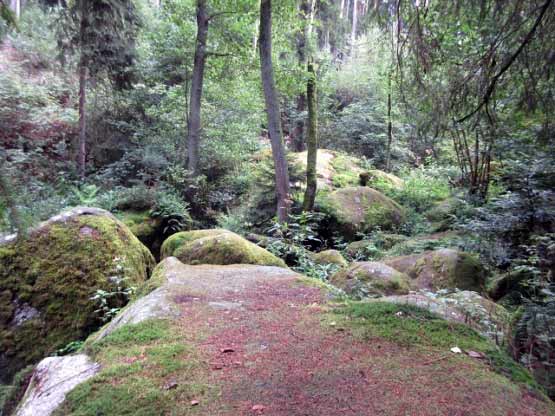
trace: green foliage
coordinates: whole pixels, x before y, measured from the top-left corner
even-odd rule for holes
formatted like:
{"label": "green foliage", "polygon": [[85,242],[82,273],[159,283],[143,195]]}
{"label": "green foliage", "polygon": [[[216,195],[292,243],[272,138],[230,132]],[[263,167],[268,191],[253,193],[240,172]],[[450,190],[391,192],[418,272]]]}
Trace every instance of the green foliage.
{"label": "green foliage", "polygon": [[93,206],[97,205],[98,196],[99,188],[93,184],[83,185],[79,188],[75,187],[72,188],[77,204],[77,205],[88,206]]}
{"label": "green foliage", "polygon": [[158,195],[154,205],[150,212],[150,217],[161,220],[162,226],[162,233],[165,235],[169,235],[190,228],[192,224],[192,219],[189,213],[188,204],[173,193],[169,192],[160,192]]}
{"label": "green foliage", "polygon": [[451,193],[449,184],[450,172],[448,170],[433,166],[429,167],[423,167],[410,170],[406,175],[402,175],[402,178],[405,182],[405,186],[400,189],[392,189],[388,185],[382,190],[392,197],[403,206],[412,208],[419,212],[423,212],[432,207],[435,202],[441,201],[449,197]]}

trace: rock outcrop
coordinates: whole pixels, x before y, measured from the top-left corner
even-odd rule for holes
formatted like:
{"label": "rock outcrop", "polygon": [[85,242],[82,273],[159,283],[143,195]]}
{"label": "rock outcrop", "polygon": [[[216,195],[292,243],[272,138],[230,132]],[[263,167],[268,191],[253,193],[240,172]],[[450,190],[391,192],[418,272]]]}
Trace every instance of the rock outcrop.
{"label": "rock outcrop", "polygon": [[162,257],[174,256],[186,264],[213,264],[217,265],[238,264],[248,264],[286,267],[284,262],[266,250],[232,232],[221,229],[211,229],[209,230],[196,230],[177,233],[167,239],[162,246]]}
{"label": "rock outcrop", "polygon": [[410,285],[408,276],[382,263],[376,262],[354,262],[349,267],[336,272],[330,279],[330,283],[342,289],[348,294],[359,299],[367,297],[377,297],[393,295],[409,294]]}
{"label": "rock outcrop", "polygon": [[399,271],[407,274],[411,279],[411,286],[416,289],[425,289],[433,291],[444,289],[450,289],[473,290],[479,292],[483,291],[485,284],[486,272],[477,257],[471,254],[451,249],[438,249],[440,250],[428,251],[418,254],[384,259],[384,263],[394,268]]}
{"label": "rock outcrop", "polygon": [[79,207],[56,216],[29,231],[25,238],[7,237],[0,245],[0,357],[0,379],[7,382],[16,371],[75,340],[84,337],[102,324],[101,313],[94,312],[101,306],[90,298],[99,290],[106,291],[106,306],[113,308],[123,306],[127,300],[123,293],[128,289],[145,281],[154,265],[154,260],[151,254],[129,230],[126,226],[105,210]]}
{"label": "rock outcrop", "polygon": [[351,241],[355,239],[358,233],[368,233],[377,228],[384,230],[390,229],[403,223],[404,215],[402,208],[395,202],[378,191],[367,187],[358,186],[339,189],[323,196],[317,200],[318,208],[330,216],[331,222],[330,226],[347,240]]}

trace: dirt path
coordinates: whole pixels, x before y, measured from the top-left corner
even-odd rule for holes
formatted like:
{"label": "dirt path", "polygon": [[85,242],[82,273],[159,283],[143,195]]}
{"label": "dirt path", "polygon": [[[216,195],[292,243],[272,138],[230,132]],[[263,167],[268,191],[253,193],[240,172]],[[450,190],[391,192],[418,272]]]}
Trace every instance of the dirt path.
{"label": "dirt path", "polygon": [[549,415],[550,405],[509,383],[500,383],[480,361],[464,357],[444,357],[445,352],[421,352],[378,339],[367,341],[356,339],[348,329],[336,327],[322,321],[329,311],[329,301],[323,290],[300,282],[295,274],[275,268],[248,266],[181,266],[171,272],[175,278],[181,278],[182,291],[173,298],[181,307],[180,321],[188,342],[196,344],[209,368],[209,383],[219,387],[221,394],[215,401],[198,403],[199,415],[311,415],[394,415],[427,416],[438,415],[483,416],[508,415],[520,416]]}

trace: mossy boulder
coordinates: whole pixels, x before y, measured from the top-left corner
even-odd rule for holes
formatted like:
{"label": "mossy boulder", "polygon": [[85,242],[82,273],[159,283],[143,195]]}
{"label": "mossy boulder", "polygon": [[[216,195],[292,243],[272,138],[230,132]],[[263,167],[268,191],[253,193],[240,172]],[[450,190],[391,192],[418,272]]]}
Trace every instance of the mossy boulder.
{"label": "mossy boulder", "polygon": [[186,264],[214,264],[218,265],[239,264],[248,264],[287,267],[283,261],[266,250],[232,232],[221,229],[211,229],[209,230],[196,230],[177,233],[167,239],[162,246],[162,257],[174,256]]}
{"label": "mossy boulder", "polygon": [[[351,156],[338,152],[325,149],[319,149],[317,157],[317,178],[319,190],[330,190],[345,187],[358,185],[360,180],[359,175],[364,172],[361,160]],[[300,166],[305,170],[307,165],[307,151],[295,153],[295,159]]]}
{"label": "mossy boulder", "polygon": [[53,218],[30,231],[25,239],[7,238],[0,245],[0,355],[0,378],[8,380],[16,371],[75,340],[83,338],[102,324],[101,316],[96,311],[100,305],[91,298],[98,289],[111,293],[121,292],[108,298],[108,307],[121,307],[128,300],[120,293],[126,288],[136,286],[147,279],[154,264],[154,259],[148,250],[131,232],[128,227],[104,210],[85,208],[76,208]]}
{"label": "mossy boulder", "polygon": [[394,295],[378,299],[382,301],[406,305],[411,305],[420,307],[436,314],[446,320],[453,322],[462,323],[471,327],[482,335],[491,339],[498,343],[502,342],[504,338],[508,333],[510,318],[510,313],[502,306],[485,298],[473,291],[456,291],[440,295],[426,291],[405,295]]}
{"label": "mossy boulder", "polygon": [[358,186],[343,188],[324,195],[318,199],[318,208],[330,216],[330,227],[336,231],[350,242],[356,238],[357,233],[367,233],[378,228],[384,230],[392,229],[404,222],[404,214],[402,208],[395,202],[378,191],[370,188]]}
{"label": "mossy boulder", "polygon": [[376,262],[355,262],[348,267],[335,273],[330,279],[330,283],[342,289],[348,294],[358,299],[366,297],[376,297],[407,294],[410,290],[409,277],[405,274],[398,271],[382,263]]}
{"label": "mossy boulder", "polygon": [[442,201],[437,202],[432,208],[425,213],[426,219],[431,222],[432,230],[437,232],[449,230],[456,220],[456,210],[460,203],[456,198],[449,198]]}
{"label": "mossy boulder", "polygon": [[371,186],[369,187],[385,190],[398,190],[402,189],[405,185],[404,181],[400,178],[390,173],[375,169],[372,169],[360,174],[361,180],[365,180],[367,181],[366,185]]}
{"label": "mossy boulder", "polygon": [[161,219],[151,217],[149,209],[144,211],[127,211],[117,214],[117,216],[143,244],[149,248],[154,255],[158,255],[163,241],[163,230],[161,230]]}
{"label": "mossy boulder", "polygon": [[348,265],[348,263],[340,252],[336,250],[326,250],[316,253],[312,256],[315,263],[320,264],[333,264],[338,265],[342,267]]}
{"label": "mossy boulder", "polygon": [[483,266],[475,255],[451,249],[438,249],[440,250],[428,251],[418,254],[389,258],[383,262],[399,271],[407,274],[411,279],[411,284],[414,288],[431,290],[450,289],[472,290],[480,293],[484,290],[486,278],[486,272]]}

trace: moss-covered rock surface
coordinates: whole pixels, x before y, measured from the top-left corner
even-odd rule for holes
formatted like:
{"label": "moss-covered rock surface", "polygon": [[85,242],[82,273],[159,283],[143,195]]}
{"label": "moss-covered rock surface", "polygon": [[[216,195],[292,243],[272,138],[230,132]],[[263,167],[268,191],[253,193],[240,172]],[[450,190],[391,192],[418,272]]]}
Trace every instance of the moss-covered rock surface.
{"label": "moss-covered rock surface", "polygon": [[481,292],[485,289],[486,275],[486,271],[476,256],[472,254],[451,249],[438,249],[440,250],[428,251],[419,254],[389,258],[383,262],[399,271],[407,274],[411,279],[411,285],[416,289],[438,290],[443,289],[451,289],[472,290],[477,292]]}
{"label": "moss-covered rock surface", "polygon": [[359,299],[366,297],[376,297],[407,294],[410,288],[409,280],[408,276],[382,263],[376,262],[355,262],[348,267],[335,273],[330,279],[330,283],[344,290],[347,294]]}
{"label": "moss-covered rock surface", "polygon": [[316,253],[312,256],[315,263],[320,264],[334,264],[340,266],[347,266],[348,264],[342,254],[337,250],[325,250],[318,253]]}
{"label": "moss-covered rock surface", "polygon": [[102,323],[98,300],[90,299],[98,289],[115,295],[107,296],[107,305],[111,308],[122,306],[127,300],[122,292],[143,282],[147,279],[154,262],[152,255],[130,231],[127,227],[106,211],[84,208],[77,208],[53,218],[29,232],[27,238],[14,240],[0,245],[0,350],[0,374],[2,379],[7,380],[19,369],[66,345],[71,341],[83,338]]}
{"label": "moss-covered rock surface", "polygon": [[330,226],[346,239],[351,241],[355,239],[358,233],[368,233],[378,228],[384,230],[392,229],[403,223],[404,219],[403,209],[395,202],[380,192],[368,187],[356,186],[339,189],[324,195],[317,201],[319,209],[329,215],[331,220]]}
{"label": "moss-covered rock surface", "polygon": [[217,265],[238,264],[247,264],[286,267],[283,261],[266,250],[236,234],[226,230],[216,229],[209,230],[196,230],[177,233],[167,239],[162,246],[162,257],[174,256],[186,264],[213,264]]}
{"label": "moss-covered rock surface", "polygon": [[[484,416],[505,416],[511,412],[519,415],[552,416],[554,408],[534,383],[525,369],[512,361],[489,340],[460,322],[447,322],[435,314],[412,305],[381,302],[339,302],[320,281],[307,279],[285,268],[250,265],[186,265],[171,256],[158,265],[155,275],[156,283],[145,296],[128,305],[103,331],[89,338],[80,352],[100,365],[100,371],[70,391],[54,414],[91,416],[148,415],[222,415],[285,414],[336,415],[344,413],[346,399],[354,414],[392,416],[402,414],[458,414],[462,408],[468,414]],[[467,354],[454,354],[448,350],[457,345]],[[485,358],[477,359],[470,355],[471,351]],[[37,397],[44,396],[49,392],[39,391]],[[368,397],[380,398],[369,402]]]}

